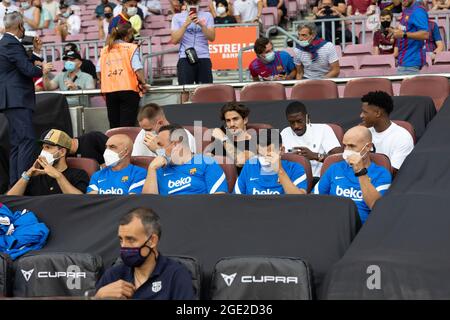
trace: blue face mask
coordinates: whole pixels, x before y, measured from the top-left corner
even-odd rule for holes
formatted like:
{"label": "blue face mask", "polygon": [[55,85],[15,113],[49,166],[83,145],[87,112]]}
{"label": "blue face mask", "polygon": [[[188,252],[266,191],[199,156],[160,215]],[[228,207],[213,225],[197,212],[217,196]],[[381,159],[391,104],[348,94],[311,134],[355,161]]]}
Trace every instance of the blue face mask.
{"label": "blue face mask", "polygon": [[70,12],[67,11],[61,15],[64,17],[67,18],[70,16]]}
{"label": "blue face mask", "polygon": [[156,149],[156,151],[155,151],[157,155],[157,156],[161,156],[165,158],[167,163],[168,164],[169,164],[171,160],[170,156],[167,155],[165,149],[163,148],[158,148],[160,149]]}
{"label": "blue face mask", "polygon": [[[139,247],[121,247],[120,252],[121,258],[124,264],[132,268],[138,267],[142,265],[150,255],[152,251],[152,248],[146,243],[150,240],[151,236],[152,235],[150,235],[143,245]],[[142,256],[141,251],[145,246],[149,249],[149,253],[145,256]]]}
{"label": "blue face mask", "polygon": [[75,62],[71,61],[66,61],[64,64],[65,69],[70,72],[74,71],[76,68],[76,66]]}
{"label": "blue face mask", "polygon": [[276,52],[272,51],[266,54],[265,55],[265,60],[270,63],[274,61],[275,57],[275,53]]}
{"label": "blue face mask", "polygon": [[21,4],[21,8],[25,10],[29,9],[31,7],[29,3],[27,2],[22,2]]}

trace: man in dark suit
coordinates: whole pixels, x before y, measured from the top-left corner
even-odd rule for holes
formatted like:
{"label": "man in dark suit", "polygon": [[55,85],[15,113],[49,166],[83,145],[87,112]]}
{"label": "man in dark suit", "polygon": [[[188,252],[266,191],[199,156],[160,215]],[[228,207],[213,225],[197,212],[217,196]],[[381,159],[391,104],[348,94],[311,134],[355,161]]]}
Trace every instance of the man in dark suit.
{"label": "man in dark suit", "polygon": [[5,15],[4,19],[5,33],[3,37],[0,41],[0,111],[8,118],[9,136],[11,146],[10,155],[10,185],[12,185],[20,178],[21,174],[29,168],[33,162],[33,154],[36,142],[35,135],[32,123],[32,117],[35,104],[35,95],[33,79],[41,77],[43,73],[43,69],[48,70],[52,68],[51,64],[43,63],[39,54],[42,46],[40,39],[36,37],[33,42],[33,53],[30,58],[21,42],[25,32],[23,18],[21,14],[17,12],[13,12]]}

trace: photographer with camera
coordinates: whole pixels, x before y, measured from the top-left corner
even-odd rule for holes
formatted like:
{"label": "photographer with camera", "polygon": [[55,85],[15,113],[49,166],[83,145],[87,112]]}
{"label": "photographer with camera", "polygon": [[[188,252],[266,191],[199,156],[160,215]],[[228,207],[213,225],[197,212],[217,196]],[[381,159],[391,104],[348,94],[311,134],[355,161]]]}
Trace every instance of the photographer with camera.
{"label": "photographer with camera", "polygon": [[396,58],[398,54],[398,48],[396,45],[396,41],[392,35],[389,31],[393,18],[392,12],[387,10],[382,10],[380,16],[381,28],[374,33],[373,40],[373,55],[382,55],[393,54]]}
{"label": "photographer with camera", "polygon": [[[199,0],[187,0],[187,10],[173,16],[171,28],[173,33],[171,35],[173,44],[180,44],[179,53],[179,60],[177,66],[178,83],[181,85],[199,83],[213,83],[212,68],[209,51],[208,41],[215,41],[214,19],[209,12],[199,11]],[[187,100],[188,96],[184,95],[183,102]]]}
{"label": "photographer with camera", "polygon": [[[342,30],[341,32],[342,24],[338,21],[336,22],[330,21],[322,23],[318,21],[325,19],[334,19],[345,18],[345,10],[345,2],[343,7],[340,0],[333,2],[333,0],[321,0],[318,4],[318,8],[315,15],[316,25],[318,30],[318,34],[322,36],[322,24],[325,29],[325,40],[331,42],[333,38],[333,28],[332,24],[334,24],[334,34],[335,44],[338,45],[342,42]],[[344,34],[346,42],[351,42],[352,36],[350,31],[346,29]]]}

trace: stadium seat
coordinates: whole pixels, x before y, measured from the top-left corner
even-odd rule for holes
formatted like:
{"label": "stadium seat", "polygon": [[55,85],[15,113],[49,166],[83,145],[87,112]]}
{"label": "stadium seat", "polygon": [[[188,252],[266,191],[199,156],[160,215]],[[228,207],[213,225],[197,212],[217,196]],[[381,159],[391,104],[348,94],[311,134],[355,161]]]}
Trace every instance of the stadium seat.
{"label": "stadium seat", "polygon": [[306,80],[296,84],[293,88],[291,92],[290,99],[306,100],[331,99],[338,99],[338,91],[336,83],[330,80]]}
{"label": "stadium seat", "polygon": [[355,56],[344,56],[340,58],[339,59],[340,70],[342,71],[345,70],[358,70],[359,68],[359,61],[357,57]]}
{"label": "stadium seat", "polygon": [[381,78],[364,78],[351,80],[346,84],[344,91],[344,98],[354,98],[361,97],[371,91],[384,91],[392,96],[393,92],[392,84],[389,79]]}
{"label": "stadium seat", "polygon": [[366,77],[381,76],[385,75],[385,71],[389,70],[391,69],[377,68],[365,68],[367,69],[351,70],[345,70],[341,72],[343,77],[344,75],[348,78],[357,78]]}
{"label": "stadium seat", "polygon": [[90,106],[93,107],[106,107],[106,102],[105,97],[101,96],[92,96],[90,97],[89,98],[90,102]]}
{"label": "stadium seat", "polygon": [[220,259],[215,265],[211,283],[211,300],[312,300],[312,294],[311,271],[308,264],[299,258],[283,257],[257,256],[243,256],[239,257],[229,257]]}
{"label": "stadium seat", "polygon": [[278,19],[278,12],[277,8],[273,7],[266,7],[262,9],[262,22],[264,29],[265,30],[272,26],[277,25]]}
{"label": "stadium seat", "polygon": [[210,133],[209,138],[207,133],[208,129],[207,127],[199,127],[197,128],[201,128],[201,137],[196,136],[194,131],[195,126],[182,126],[187,130],[193,135],[196,142],[196,153],[203,153],[203,152],[206,148],[212,141],[212,136]]}
{"label": "stadium seat", "polygon": [[244,86],[240,93],[240,101],[258,101],[286,100],[286,94],[284,86],[280,83],[272,82],[258,82],[250,84]]}
{"label": "stadium seat", "polygon": [[115,128],[107,130],[105,134],[109,137],[110,137],[116,134],[125,134],[129,136],[132,140],[134,142],[141,129],[140,127],[117,127],[119,128]]}
{"label": "stadium seat", "polygon": [[447,78],[443,76],[418,76],[413,78],[404,79],[401,84],[400,91],[400,96],[430,96],[433,100],[437,111],[441,109],[443,103],[450,93],[449,83]]}
{"label": "stadium seat", "polygon": [[283,159],[281,160],[285,160],[298,163],[303,167],[306,174],[307,182],[307,192],[310,193],[312,189],[313,185],[313,179],[312,170],[310,162],[304,157],[300,155],[292,153],[284,153],[281,158]]}
{"label": "stadium seat", "polygon": [[231,194],[232,193],[238,176],[236,166],[232,163],[226,163],[226,158],[222,156],[214,156],[214,157],[223,170],[225,174],[228,186],[228,190]]}
{"label": "stadium seat", "polygon": [[450,65],[450,51],[441,51],[443,52],[439,52],[436,56],[434,62],[435,65],[443,64],[446,65]]}
{"label": "stadium seat", "polygon": [[100,169],[99,163],[94,159],[89,158],[67,157],[66,161],[69,168],[72,168],[79,169],[83,170],[88,174],[89,178],[96,172]]}
{"label": "stadium seat", "polygon": [[328,126],[330,126],[336,136],[338,140],[341,145],[342,147],[343,145],[343,141],[344,131],[342,127],[340,125],[332,123],[327,123]]}
{"label": "stadium seat", "polygon": [[416,137],[415,130],[411,123],[407,121],[399,120],[393,120],[391,121],[398,125],[402,127],[408,131],[411,135],[413,139],[415,145],[416,143]]}
{"label": "stadium seat", "polygon": [[221,102],[229,102],[236,101],[236,96],[235,91],[233,87],[229,85],[219,84],[213,84],[211,85],[203,85],[196,88],[193,94],[192,99],[192,103],[200,103]]}
{"label": "stadium seat", "polygon": [[393,55],[369,55],[367,56],[362,56],[360,59],[359,68],[361,69],[376,68],[395,68],[395,59]]}
{"label": "stadium seat", "polygon": [[372,46],[371,42],[366,44],[352,44],[346,45],[344,50],[343,51],[343,56],[354,56],[371,55],[372,53]]}
{"label": "stadium seat", "polygon": [[153,161],[154,157],[148,156],[132,156],[131,159],[131,164],[138,166],[147,170],[150,163]]}
{"label": "stadium seat", "polygon": [[[370,160],[376,164],[384,167],[392,174],[393,174],[393,170],[389,159],[386,155],[378,153],[370,153]],[[329,167],[331,165],[335,163],[343,160],[342,156],[342,152],[338,154],[329,155],[327,158],[325,158],[323,165],[321,169],[321,177]]]}

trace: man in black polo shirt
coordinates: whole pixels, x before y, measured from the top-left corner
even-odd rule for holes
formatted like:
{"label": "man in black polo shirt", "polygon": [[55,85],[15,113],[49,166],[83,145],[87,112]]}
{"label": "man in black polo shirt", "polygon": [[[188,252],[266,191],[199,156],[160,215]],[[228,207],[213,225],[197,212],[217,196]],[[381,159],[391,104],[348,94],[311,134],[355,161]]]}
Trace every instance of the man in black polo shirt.
{"label": "man in black polo shirt", "polygon": [[191,274],[183,265],[159,253],[157,248],[161,234],[161,228],[158,215],[150,209],[138,208],[129,212],[120,220],[118,232],[121,248],[121,258],[124,263],[109,268],[98,282],[96,286],[96,298],[115,298],[161,300],[194,300],[195,296]]}
{"label": "man in black polo shirt", "polygon": [[35,196],[57,194],[81,194],[85,193],[89,182],[89,178],[86,172],[83,170],[72,168],[68,168],[66,161],[66,157],[71,146],[71,139],[65,132],[51,128],[45,135],[41,141],[42,145],[42,151],[37,159],[29,170],[22,173],[21,177],[12,188],[8,191],[7,195],[20,195]]}
{"label": "man in black polo shirt", "polygon": [[103,153],[104,154],[106,147],[106,143],[109,137],[98,131],[92,131],[72,139],[71,147],[69,153],[70,155],[74,155],[78,157],[89,158],[94,159],[100,164],[104,163]]}

